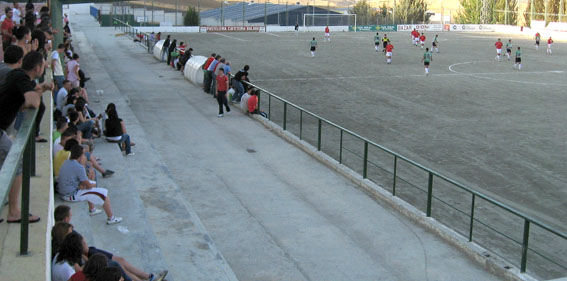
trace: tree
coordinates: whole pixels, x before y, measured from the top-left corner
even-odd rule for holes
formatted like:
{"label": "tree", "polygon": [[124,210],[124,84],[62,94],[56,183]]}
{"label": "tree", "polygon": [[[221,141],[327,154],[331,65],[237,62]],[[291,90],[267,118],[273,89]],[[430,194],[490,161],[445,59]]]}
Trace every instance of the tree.
{"label": "tree", "polygon": [[390,10],[386,5],[384,1],[379,13],[376,14],[380,17],[379,18],[378,22],[383,25],[392,24],[390,17]]}
{"label": "tree", "polygon": [[462,8],[459,12],[456,18],[457,23],[464,24],[478,24],[480,21],[481,2],[478,0],[460,0],[461,8]]}
{"label": "tree", "polygon": [[430,16],[427,12],[428,7],[424,0],[401,0],[400,4],[396,8],[395,12],[396,20],[402,23],[412,24],[417,23],[428,23]]}
{"label": "tree", "polygon": [[508,1],[508,19],[507,24],[512,25],[517,25],[517,0],[496,0],[493,7],[493,14],[492,18],[489,22],[493,24],[505,24],[506,22],[505,14],[506,8],[506,1]]}
{"label": "tree", "polygon": [[184,17],[184,25],[187,26],[198,26],[200,22],[199,15],[195,7],[189,7]]}
{"label": "tree", "polygon": [[358,15],[355,17],[357,18],[356,23],[358,25],[369,25],[374,23],[376,18],[377,14],[374,10],[368,3],[366,0],[362,0],[362,1],[357,2],[349,12],[349,13]]}

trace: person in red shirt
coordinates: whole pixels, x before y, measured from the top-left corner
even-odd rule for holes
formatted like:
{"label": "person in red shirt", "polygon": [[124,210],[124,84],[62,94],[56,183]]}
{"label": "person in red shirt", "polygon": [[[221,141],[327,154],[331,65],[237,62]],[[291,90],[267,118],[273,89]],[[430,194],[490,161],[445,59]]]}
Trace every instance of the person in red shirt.
{"label": "person in red shirt", "polygon": [[331,42],[330,41],[330,30],[328,26],[326,26],[325,31],[325,41]]}
{"label": "person in red shirt", "polygon": [[203,66],[204,77],[203,80],[203,88],[206,93],[209,93],[212,76],[212,72],[208,71],[208,68],[212,62],[215,58],[216,57],[216,53],[212,53],[210,57],[208,58]]}
{"label": "person in red shirt", "polygon": [[497,60],[499,63],[501,60],[501,55],[503,43],[502,43],[500,38],[498,38],[498,40],[495,44],[496,49],[497,53],[497,57],[496,55],[495,60]]}
{"label": "person in red shirt", "polygon": [[15,24],[14,23],[12,19],[13,13],[13,12],[12,8],[6,6],[5,11],[6,16],[5,18],[1,25],[1,29],[3,49],[4,50],[10,45],[13,39],[13,29]]}
{"label": "person in red shirt", "polygon": [[424,47],[424,45],[426,40],[426,36],[423,34],[425,33],[421,33],[421,36],[419,37],[421,48],[422,50]]}
{"label": "person in red shirt", "polygon": [[250,94],[251,95],[248,100],[248,110],[249,114],[258,114],[264,117],[264,118],[268,118],[267,114],[264,112],[258,109],[258,96],[259,90],[257,89],[255,89],[251,91]]}
{"label": "person in red shirt", "polygon": [[551,55],[552,53],[552,51],[551,46],[552,48],[552,43],[554,42],[550,36],[547,42],[548,46],[546,53]]}
{"label": "person in red shirt", "polygon": [[394,47],[390,41],[388,41],[388,44],[387,44],[385,49],[386,51],[387,64],[391,64],[392,52],[394,48]]}
{"label": "person in red shirt", "polygon": [[186,44],[183,43],[185,42],[181,42],[179,46],[177,48],[180,55],[180,56],[184,54],[186,49]]}
{"label": "person in red shirt", "polygon": [[419,32],[415,29],[411,32],[412,36],[412,44],[416,46],[417,48],[418,44],[419,36]]}
{"label": "person in red shirt", "polygon": [[218,70],[218,74],[216,77],[216,84],[217,84],[215,96],[219,105],[219,113],[218,117],[222,117],[223,115],[223,104],[226,108],[227,114],[231,111],[229,106],[227,102],[227,93],[229,82],[228,83],[228,78],[224,73],[224,69],[220,69]]}

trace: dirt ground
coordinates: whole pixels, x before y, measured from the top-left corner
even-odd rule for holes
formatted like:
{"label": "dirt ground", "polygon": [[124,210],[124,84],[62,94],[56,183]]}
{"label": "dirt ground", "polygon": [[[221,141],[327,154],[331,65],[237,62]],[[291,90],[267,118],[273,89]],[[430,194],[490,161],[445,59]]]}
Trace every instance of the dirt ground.
{"label": "dirt ground", "polygon": [[[383,54],[374,50],[373,33],[334,32],[330,43],[324,42],[322,33],[302,32],[297,36],[293,33],[242,33],[172,34],[179,41],[187,41],[197,55],[221,54],[233,64],[233,74],[245,64],[250,65],[250,78],[253,83],[297,105],[491,197],[562,231],[567,231],[567,118],[565,107],[567,103],[567,42],[556,42],[553,47],[553,55],[546,55],[546,43],[536,52],[531,35],[511,35],[491,33],[439,33],[439,53],[433,53],[430,76],[425,76],[421,59],[425,50],[411,45],[409,33],[388,33],[395,48],[391,65],[387,65]],[[513,263],[518,264],[524,225],[523,220],[477,199],[475,218],[482,221],[475,229],[476,242],[489,247],[505,243],[510,244],[498,254],[512,256]],[[436,184],[433,216],[468,237],[469,219],[461,213],[470,214],[471,195],[448,186],[441,180],[434,179]],[[428,174],[399,161],[397,195],[425,211],[425,194]],[[392,157],[371,146],[369,150],[369,178],[391,190]],[[567,246],[565,240],[551,238],[532,225],[530,250],[550,254],[553,259],[566,261]],[[362,173],[363,142],[345,134],[341,157],[344,165]],[[514,45],[513,56],[518,45],[522,50],[522,70],[515,70],[513,61],[507,61],[504,49],[502,62],[496,62],[494,44],[500,36],[505,44],[509,38]],[[340,132],[323,124],[322,150],[338,160]],[[316,145],[317,124],[315,119],[303,114],[302,137]],[[288,107],[286,119],[289,130],[299,135],[299,111]],[[270,106],[272,121],[282,124],[283,116],[282,103],[272,99]],[[540,268],[551,273],[541,277],[565,276],[567,269],[554,266]],[[315,57],[311,57],[308,44],[313,36],[319,41]],[[501,241],[485,234],[491,229],[504,234]],[[262,109],[268,111],[268,96],[262,96]],[[530,251],[531,264],[538,263],[539,255]],[[426,32],[429,48],[435,33]],[[442,202],[449,202],[457,209],[449,208]]]}

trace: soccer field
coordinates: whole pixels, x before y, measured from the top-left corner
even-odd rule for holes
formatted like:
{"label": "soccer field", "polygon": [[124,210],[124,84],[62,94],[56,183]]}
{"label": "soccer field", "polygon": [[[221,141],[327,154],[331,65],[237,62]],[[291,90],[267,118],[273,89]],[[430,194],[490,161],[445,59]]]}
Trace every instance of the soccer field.
{"label": "soccer field", "polygon": [[[422,62],[423,50],[412,45],[409,32],[388,33],[394,47],[392,64],[388,66],[382,53],[374,50],[373,33],[334,32],[330,43],[323,41],[323,33],[301,32],[298,37],[293,33],[244,33],[172,34],[172,38],[187,42],[194,50],[194,54],[207,56],[214,51],[231,61],[234,73],[245,64],[249,65],[251,82],[354,132],[518,209],[563,231],[567,231],[567,53],[566,42],[555,40],[553,55],[546,55],[547,36],[543,33],[541,49],[536,52],[532,34],[523,36],[492,33],[459,33],[439,32],[439,54],[434,53],[429,76],[425,76]],[[487,211],[483,216],[499,222],[492,227],[521,242],[523,221],[497,211]],[[495,62],[496,51],[494,45],[498,37],[505,43],[511,38],[514,45],[512,56],[517,46],[522,48],[522,71],[514,70],[514,59],[507,61],[504,48],[502,62]],[[446,189],[436,193],[468,212],[471,198],[464,193]],[[557,248],[556,258],[565,260],[566,245],[546,245],[552,242],[543,237],[534,237],[532,246],[544,249]],[[437,212],[446,213],[446,222],[462,220],[463,229],[459,229],[461,222],[452,227],[465,234],[467,218],[454,218],[459,214],[437,208]],[[412,196],[415,191],[401,189],[400,196],[422,209],[423,197]],[[418,171],[407,171],[408,175],[416,179],[415,184],[427,188],[427,174],[420,175]],[[336,145],[337,133],[326,133],[325,138],[332,140],[324,144],[324,151],[334,156],[329,144]],[[297,131],[298,112],[288,112],[290,130]],[[313,36],[319,41],[316,56],[312,58],[309,49],[309,42]],[[565,276],[565,270],[547,268],[552,274],[544,277]],[[281,121],[281,104],[278,109],[272,109],[273,122]],[[513,245],[501,255],[520,253],[521,246]],[[425,32],[429,48],[435,32]],[[485,245],[498,244],[499,240],[487,239]],[[362,150],[359,145],[350,149],[353,154]],[[306,139],[314,138],[313,132],[306,131]],[[376,155],[376,162],[388,162]],[[262,106],[266,111],[267,101],[263,98]],[[352,157],[347,162],[360,161]]]}

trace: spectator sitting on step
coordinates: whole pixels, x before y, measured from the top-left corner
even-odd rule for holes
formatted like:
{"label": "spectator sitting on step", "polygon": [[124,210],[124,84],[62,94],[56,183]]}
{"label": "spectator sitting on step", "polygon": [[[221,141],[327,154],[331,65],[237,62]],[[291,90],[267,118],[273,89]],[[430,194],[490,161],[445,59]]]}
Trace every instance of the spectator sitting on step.
{"label": "spectator sitting on step", "polygon": [[122,222],[122,218],[114,216],[109,198],[107,189],[96,187],[96,182],[93,182],[88,179],[85,168],[80,162],[86,162],[86,158],[83,147],[79,145],[75,145],[71,150],[70,158],[64,162],[59,172],[58,185],[57,189],[63,200],[70,202],[76,202],[87,201],[89,206],[89,214],[92,216],[101,213],[100,209],[95,208],[95,206],[102,206],[107,216],[106,224],[114,224]]}
{"label": "spectator sitting on step", "polygon": [[69,80],[63,80],[62,85],[62,86],[57,93],[54,98],[56,107],[56,109],[60,111],[63,116],[63,110],[62,110],[64,106],[70,91],[72,90],[72,86]]}
{"label": "spectator sitting on step", "polygon": [[55,255],[59,250],[60,246],[62,243],[66,235],[72,232],[73,232],[73,225],[67,222],[61,221],[57,222],[56,222],[51,231],[51,239],[52,253],[51,258],[53,259]]}
{"label": "spectator sitting on step", "polygon": [[267,118],[267,114],[264,112],[259,110],[258,107],[258,98],[259,90],[256,89],[256,90],[251,91],[251,95],[249,99],[248,100],[248,110],[249,114],[258,114],[264,117],[265,118]]}
{"label": "spectator sitting on step", "polygon": [[256,88],[250,87],[241,98],[240,103],[240,107],[246,111],[247,113],[248,111],[248,103],[249,99],[251,96],[252,91],[256,90],[254,89]]}
{"label": "spectator sitting on step", "polygon": [[65,161],[69,159],[72,147],[79,144],[76,139],[70,138],[72,139],[65,140],[63,150],[58,151],[55,155],[53,159],[53,170],[55,179],[59,178],[59,173],[61,168]]}
{"label": "spectator sitting on step", "polygon": [[100,272],[97,277],[94,281],[119,281],[123,280],[119,270],[117,268],[113,267],[104,267]]}
{"label": "spectator sitting on step", "polygon": [[95,280],[102,270],[108,266],[108,262],[106,257],[102,254],[98,253],[91,256],[87,261],[81,271],[76,271],[71,277],[68,281],[86,281]]}
{"label": "spectator sitting on step", "polygon": [[106,139],[111,142],[118,142],[118,145],[121,151],[124,151],[125,156],[135,155],[131,150],[131,146],[134,144],[130,142],[130,137],[127,133],[125,125],[122,119],[119,118],[117,112],[115,108],[111,108],[107,111],[108,117],[105,121],[106,135]]}
{"label": "spectator sitting on step", "polygon": [[79,120],[80,120],[79,124],[87,122],[91,123],[93,128],[93,132],[94,137],[101,137],[101,132],[99,124],[99,118],[94,116],[96,116],[94,112],[90,111],[87,106],[86,103],[85,99],[81,97],[80,97],[76,100],[75,104],[75,108],[77,112],[79,115]]}
{"label": "spectator sitting on step", "polygon": [[56,129],[52,134],[52,141],[54,141],[59,138],[60,138],[62,134],[68,127],[67,119],[64,117],[59,117],[56,122]]}
{"label": "spectator sitting on step", "polygon": [[[162,280],[167,274],[167,270],[163,271],[159,274],[147,273],[137,268],[131,264],[124,258],[105,251],[91,246],[92,247],[87,247],[87,251],[83,254],[90,258],[96,253],[100,253],[107,257],[109,264],[117,263],[126,274],[128,276],[132,278],[132,280],[148,280],[157,281]],[[55,208],[54,215],[55,220],[58,224],[60,222],[69,223],[71,222],[72,216],[71,208],[66,205],[60,205]]]}
{"label": "spectator sitting on step", "polygon": [[52,261],[51,275],[52,281],[68,281],[75,272],[81,270],[83,265],[82,255],[84,246],[82,237],[80,234],[71,232],[65,236],[61,244],[57,253],[54,257]]}

